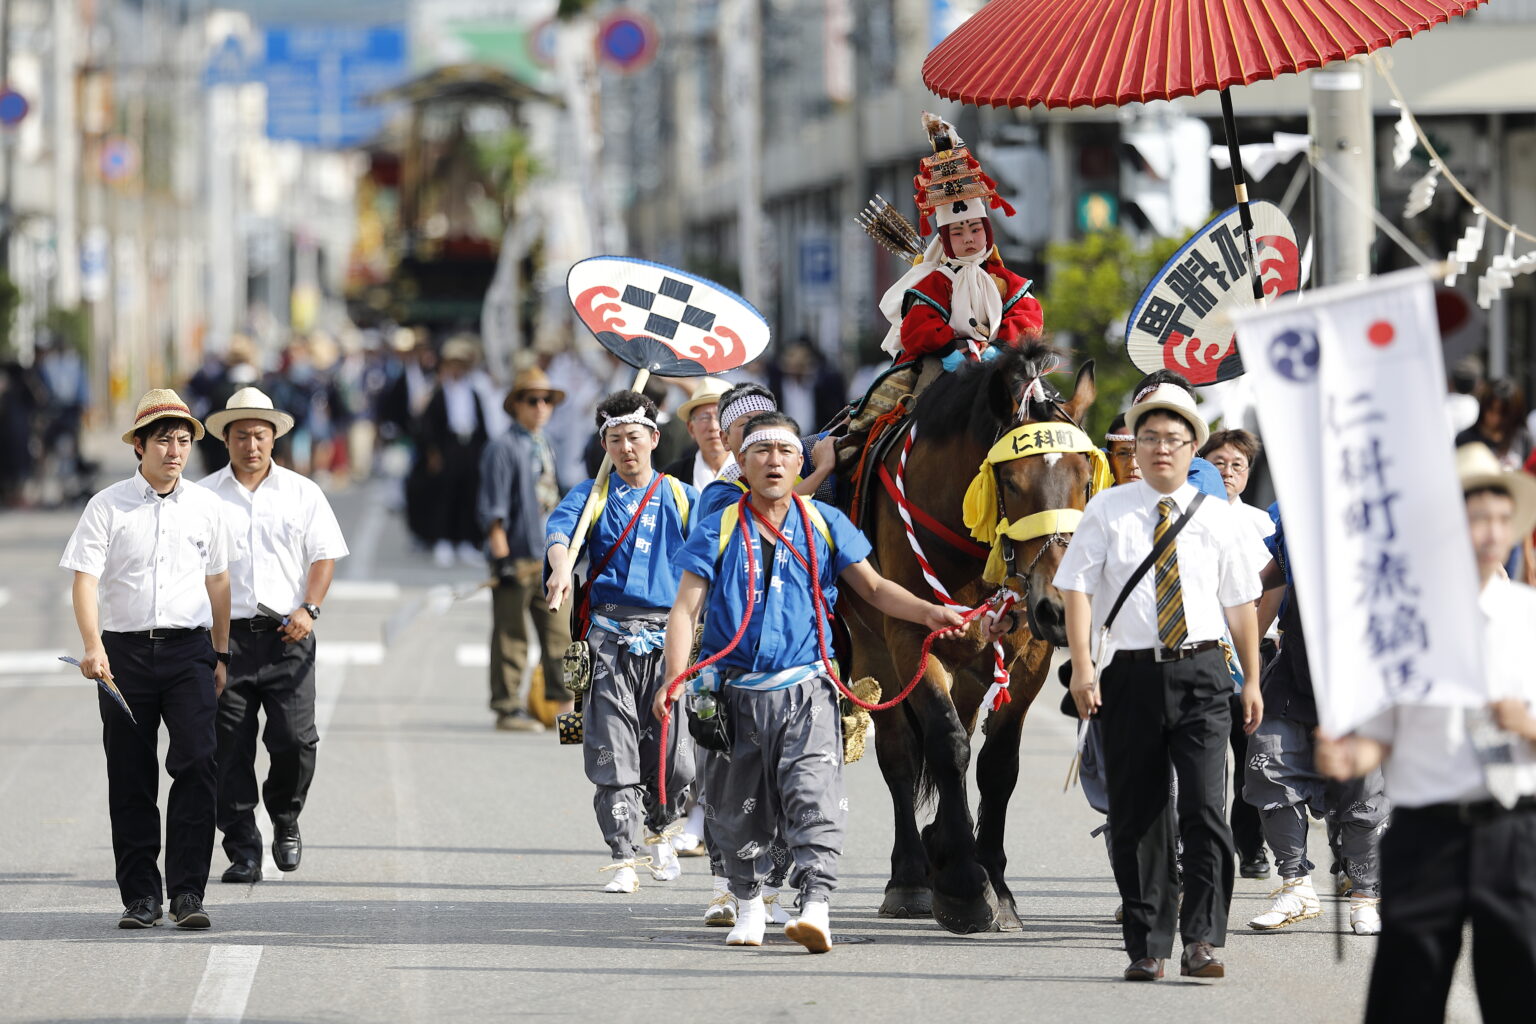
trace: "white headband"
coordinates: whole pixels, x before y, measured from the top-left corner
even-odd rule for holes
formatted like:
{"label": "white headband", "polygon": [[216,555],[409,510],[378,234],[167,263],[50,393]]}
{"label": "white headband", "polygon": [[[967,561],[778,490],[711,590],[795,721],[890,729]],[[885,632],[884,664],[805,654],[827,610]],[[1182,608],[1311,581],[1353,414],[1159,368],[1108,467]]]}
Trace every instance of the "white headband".
{"label": "white headband", "polygon": [[653,431],[658,430],[657,424],[641,408],[630,413],[605,419],[599,431],[600,437],[605,436],[608,429],[617,426],[632,424],[640,424],[648,427]]}
{"label": "white headband", "polygon": [[752,413],[777,411],[777,403],[772,399],[758,394],[748,394],[734,401],[723,410],[719,417],[721,432],[725,432],[735,420]]}
{"label": "white headband", "polygon": [[753,445],[766,442],[784,442],[792,445],[798,450],[802,449],[801,439],[791,431],[784,427],[768,427],[757,431],[745,438],[740,449],[743,453]]}
{"label": "white headband", "polygon": [[1106,433],[1105,438],[1106,442],[1123,441],[1136,441],[1135,435],[1129,434]]}

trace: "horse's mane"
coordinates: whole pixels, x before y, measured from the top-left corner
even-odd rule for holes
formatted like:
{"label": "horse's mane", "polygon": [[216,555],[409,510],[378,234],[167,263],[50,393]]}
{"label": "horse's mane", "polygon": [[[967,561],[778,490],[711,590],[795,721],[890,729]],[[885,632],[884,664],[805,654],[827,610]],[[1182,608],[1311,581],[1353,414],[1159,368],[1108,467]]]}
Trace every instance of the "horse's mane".
{"label": "horse's mane", "polygon": [[989,446],[1006,425],[994,410],[991,397],[995,387],[1004,386],[1008,395],[1018,397],[1035,378],[1040,378],[1047,402],[1032,395],[1021,410],[1020,422],[1048,421],[1059,418],[1058,411],[1049,403],[1062,400],[1058,392],[1043,378],[1063,363],[1062,354],[1044,343],[1034,342],[1020,348],[1003,347],[997,358],[983,363],[968,362],[956,371],[942,373],[918,399],[913,411],[914,422],[923,438],[939,440],[967,433],[983,446]]}

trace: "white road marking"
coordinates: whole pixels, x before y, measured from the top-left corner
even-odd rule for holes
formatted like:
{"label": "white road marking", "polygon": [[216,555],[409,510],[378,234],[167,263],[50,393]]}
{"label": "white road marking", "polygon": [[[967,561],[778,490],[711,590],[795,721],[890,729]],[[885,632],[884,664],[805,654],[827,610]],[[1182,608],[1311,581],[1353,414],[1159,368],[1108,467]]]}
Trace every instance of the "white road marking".
{"label": "white road marking", "polygon": [[460,667],[473,668],[484,668],[490,665],[490,655],[488,645],[484,643],[458,644],[455,653],[456,664]]}
{"label": "white road marking", "polygon": [[37,674],[55,674],[66,668],[74,669],[57,659],[67,653],[62,649],[55,650],[25,650],[0,652],[0,675]]}
{"label": "white road marking", "polygon": [[326,598],[344,601],[391,601],[398,600],[401,594],[401,587],[393,581],[338,579],[332,583]]}
{"label": "white road marking", "polygon": [[0,587],[0,607],[3,607],[10,602],[11,594],[9,589],[4,587]]}
{"label": "white road marking", "polygon": [[188,1024],[238,1024],[242,1020],[264,947],[247,945],[212,945],[209,950],[207,963],[187,1018]]}
{"label": "white road marking", "polygon": [[317,665],[353,665],[376,666],[382,664],[384,656],[384,647],[380,642],[364,641],[360,642],[352,641],[321,640],[317,645]]}

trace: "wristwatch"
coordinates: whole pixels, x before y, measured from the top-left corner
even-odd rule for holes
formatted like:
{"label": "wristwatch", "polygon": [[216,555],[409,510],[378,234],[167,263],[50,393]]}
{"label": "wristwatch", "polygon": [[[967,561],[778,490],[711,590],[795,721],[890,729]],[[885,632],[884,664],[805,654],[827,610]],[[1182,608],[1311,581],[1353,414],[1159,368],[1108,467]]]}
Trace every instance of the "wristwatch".
{"label": "wristwatch", "polygon": [[306,602],[300,605],[312,619],[319,619],[321,610],[317,604]]}
{"label": "wristwatch", "polygon": [[230,664],[231,659],[231,655],[229,651],[215,651],[217,661],[227,666]]}

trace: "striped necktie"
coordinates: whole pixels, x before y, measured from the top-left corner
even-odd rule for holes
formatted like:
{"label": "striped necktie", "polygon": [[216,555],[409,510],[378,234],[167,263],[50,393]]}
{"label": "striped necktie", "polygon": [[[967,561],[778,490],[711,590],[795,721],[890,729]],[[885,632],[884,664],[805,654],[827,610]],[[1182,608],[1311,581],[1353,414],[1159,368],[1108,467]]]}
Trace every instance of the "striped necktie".
{"label": "striped necktie", "polygon": [[[1167,546],[1155,561],[1155,580],[1158,635],[1163,647],[1176,650],[1186,642],[1188,633],[1185,617],[1176,547],[1175,543]],[[1170,496],[1161,499],[1159,503],[1160,516],[1154,532],[1154,542],[1160,541],[1172,527],[1178,510],[1174,499]]]}

